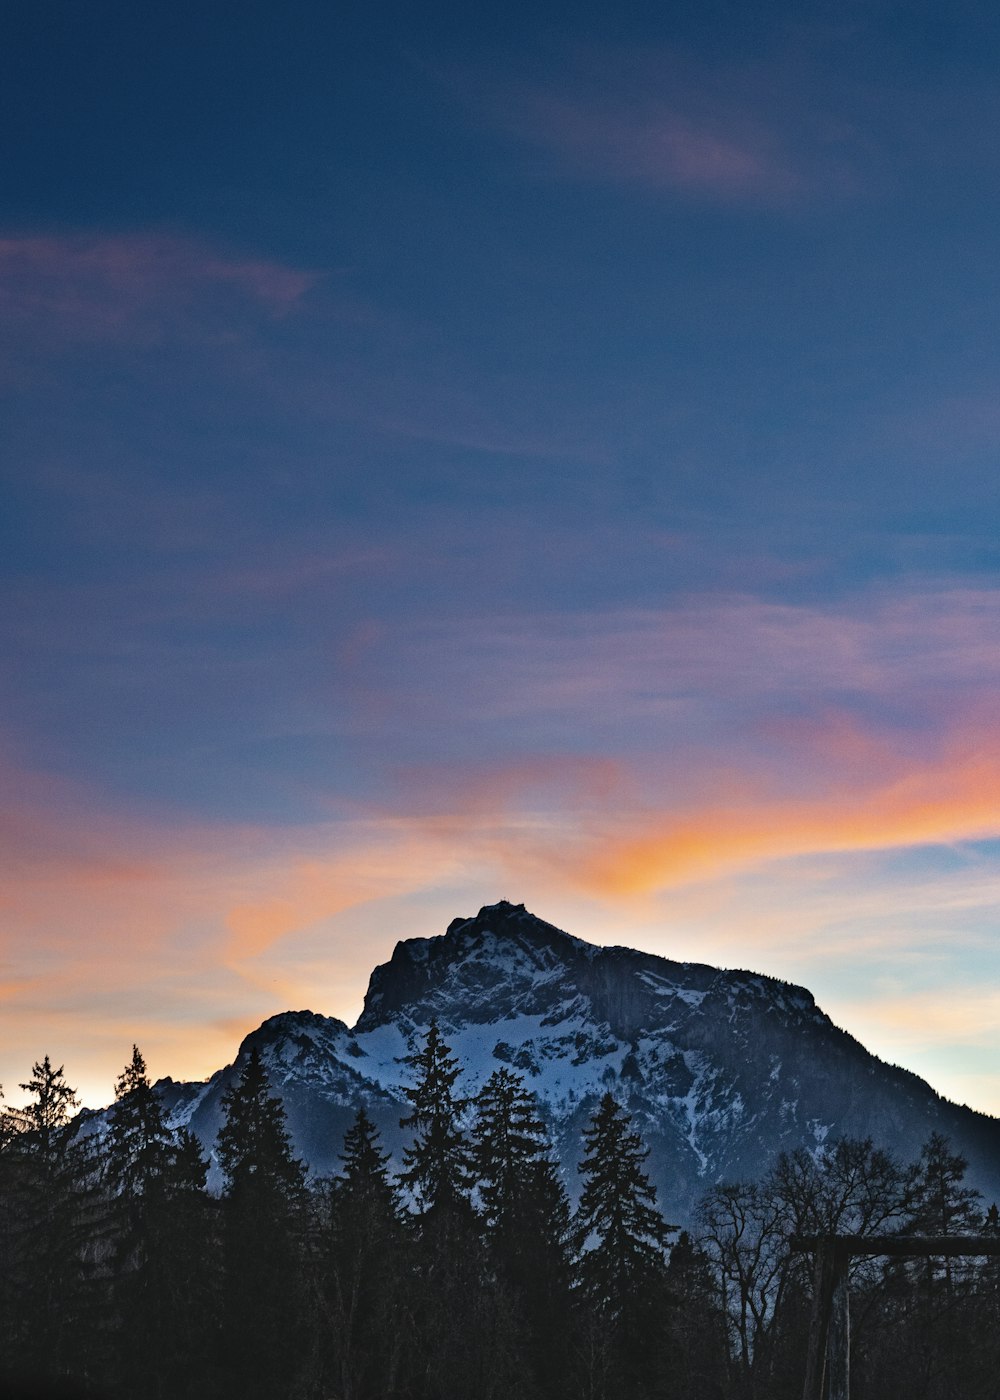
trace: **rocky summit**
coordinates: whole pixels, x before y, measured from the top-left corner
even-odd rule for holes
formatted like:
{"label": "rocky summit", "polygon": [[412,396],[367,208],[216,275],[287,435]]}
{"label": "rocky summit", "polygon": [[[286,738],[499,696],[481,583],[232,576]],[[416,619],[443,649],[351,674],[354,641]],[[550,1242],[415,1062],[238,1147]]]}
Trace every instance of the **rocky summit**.
{"label": "rocky summit", "polygon": [[946,1135],[970,1163],[969,1180],[991,1200],[1000,1198],[1000,1121],[946,1101],[918,1076],[880,1061],[826,1016],[806,989],[761,975],[666,959],[627,948],[590,945],[537,918],[521,906],[502,901],[451,923],[444,936],[406,939],[372,974],[362,1015],[353,1029],[333,1018],[302,1010],[274,1016],[244,1039],[235,1062],[201,1084],[159,1083],[175,1124],[191,1126],[211,1152],[221,1121],[221,1099],[253,1044],[259,1048],[275,1093],[283,1100],[296,1150],[316,1176],[337,1170],[344,1132],[363,1105],[397,1157],[408,1137],[399,1126],[411,1073],[405,1063],[434,1018],[464,1068],[457,1090],[470,1097],[501,1064],[520,1073],[537,1096],[573,1193],[582,1132],[600,1096],[609,1090],[628,1108],[650,1149],[648,1168],[667,1219],[687,1223],[700,1196],[715,1182],[758,1177],[782,1149],[815,1149],[839,1136],[868,1137],[906,1161],[916,1157],[932,1130]]}

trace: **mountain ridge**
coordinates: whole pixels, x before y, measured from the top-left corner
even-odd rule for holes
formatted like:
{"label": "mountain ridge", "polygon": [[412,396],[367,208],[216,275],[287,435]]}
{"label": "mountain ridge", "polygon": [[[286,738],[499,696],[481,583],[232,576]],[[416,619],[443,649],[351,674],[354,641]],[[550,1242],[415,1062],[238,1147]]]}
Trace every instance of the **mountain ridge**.
{"label": "mountain ridge", "polygon": [[838,1136],[869,1137],[908,1161],[933,1131],[943,1132],[970,1161],[970,1180],[990,1199],[1000,1197],[1000,1121],[949,1103],[914,1073],[880,1061],[818,1008],[810,990],[763,974],[676,961],[625,947],[592,945],[502,899],[471,917],[453,919],[443,935],[399,940],[389,960],[374,969],[356,1026],[310,1011],[278,1013],[244,1038],[234,1061],[201,1084],[158,1084],[174,1123],[191,1127],[210,1151],[221,1123],[221,1097],[254,1044],[259,1048],[276,1094],[283,1100],[295,1148],[316,1175],[336,1170],[344,1132],[361,1106],[372,1116],[397,1161],[407,1138],[398,1128],[410,1075],[404,1060],[419,1046],[433,1018],[464,1068],[458,1090],[469,1097],[500,1064],[520,1072],[537,1097],[572,1194],[575,1188],[580,1134],[600,1096],[610,1089],[632,1115],[650,1148],[649,1169],[667,1217],[687,1223],[701,1194],[718,1181],[759,1176],[778,1152],[801,1146],[814,1149]]}

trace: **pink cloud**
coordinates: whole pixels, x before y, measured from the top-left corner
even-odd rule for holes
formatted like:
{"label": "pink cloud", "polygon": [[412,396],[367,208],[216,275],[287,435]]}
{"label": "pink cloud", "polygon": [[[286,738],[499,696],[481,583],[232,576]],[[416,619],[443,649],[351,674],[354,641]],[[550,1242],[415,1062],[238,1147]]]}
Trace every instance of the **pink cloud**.
{"label": "pink cloud", "polygon": [[882,111],[878,94],[855,87],[847,94],[828,91],[810,72],[810,60],[804,52],[781,50],[737,63],[704,63],[688,53],[662,46],[609,46],[576,46],[551,65],[505,82],[483,74],[457,74],[445,80],[498,126],[556,157],[563,170],[579,178],[634,185],[720,201],[776,204],[857,192],[862,172],[881,162],[872,140],[873,114]]}
{"label": "pink cloud", "polygon": [[726,199],[788,195],[800,188],[801,182],[776,138],[751,119],[728,116],[701,121],[658,101],[632,109],[602,110],[540,93],[524,108],[525,134],[560,153],[580,173],[657,188],[669,188]]}
{"label": "pink cloud", "polygon": [[196,240],[172,235],[150,233],[129,235],[24,236],[0,238],[0,307],[5,317],[33,326],[36,334],[50,328],[65,337],[111,339],[149,329],[148,318],[190,313],[207,294],[228,291],[278,317],[289,312],[318,280],[317,273],[291,268],[269,260],[227,256]]}
{"label": "pink cloud", "polygon": [[1000,681],[1000,592],[978,587],[927,586],[870,592],[836,604],[776,603],[742,593],[682,597],[666,608],[578,613],[484,615],[411,627],[405,635],[387,634],[382,652],[387,661],[405,666],[405,683],[392,681],[402,704],[411,712],[440,716],[460,711],[466,725],[529,720],[534,724],[557,720],[581,741],[592,740],[612,723],[626,753],[655,737],[661,746],[696,738],[692,725],[715,745],[728,749],[734,735],[728,716],[739,706],[741,739],[758,720],[766,730],[776,704],[784,715],[790,703],[812,716],[849,705],[891,705],[899,721],[936,725],[942,706],[951,712],[987,703]]}
{"label": "pink cloud", "polygon": [[[729,771],[727,792],[707,781],[701,794],[668,789],[654,805],[639,764],[558,757],[454,773],[448,802],[439,782],[436,802],[420,806],[411,795],[423,786],[418,775],[393,809],[285,830],[222,824],[211,826],[113,809],[99,794],[7,766],[4,776],[3,942],[0,965],[5,1031],[0,1078],[11,1087],[37,1054],[50,1050],[87,1084],[91,1102],[104,1098],[134,1038],[165,1073],[204,1075],[233,1054],[233,1026],[248,1028],[265,1015],[298,1003],[338,1015],[357,1007],[371,965],[387,956],[396,936],[438,931],[438,922],[411,919],[420,902],[432,897],[446,916],[505,892],[527,899],[544,915],[589,902],[590,928],[607,937],[650,944],[643,901],[661,891],[725,890],[734,876],[829,851],[847,855],[997,834],[1000,749],[988,725],[954,732],[930,758],[885,753],[856,725],[852,732],[836,722],[799,741],[846,763],[837,784],[827,776],[794,800],[768,786],[752,766]],[[799,907],[797,937],[807,940],[810,923]]]}
{"label": "pink cloud", "polygon": [[[0,1080],[13,1085],[39,1053],[82,1059],[108,1088],[134,1038],[174,1074],[205,1074],[233,1053],[227,1030],[296,1003],[341,1015],[357,1005],[368,972],[399,934],[437,932],[435,920],[378,923],[379,911],[444,907],[443,918],[506,892],[553,918],[569,903],[625,942],[650,923],[642,910],[672,899],[682,928],[699,903],[723,899],[725,920],[760,951],[774,935],[776,894],[790,867],[836,858],[841,885],[869,855],[1000,835],[1000,759],[992,703],[1000,679],[998,599],[986,589],[927,589],[918,595],[884,594],[838,608],[774,606],[743,595],[682,601],[669,610],[476,623],[460,638],[446,626],[412,640],[421,664],[392,631],[365,630],[349,643],[353,664],[370,676],[371,654],[388,651],[402,669],[409,723],[425,705],[448,730],[499,717],[507,734],[548,705],[560,742],[586,741],[596,712],[615,723],[596,755],[556,753],[533,733],[513,759],[401,769],[396,797],[379,808],[342,801],[338,818],[290,828],[198,823],[177,813],[117,810],[108,796],[6,763],[0,772],[1,987],[5,1028]],[[837,916],[852,918],[852,895],[828,882],[828,907],[784,911],[781,952]],[[854,688],[892,710],[893,722],[826,702],[836,687]],[[754,713],[754,724],[734,724],[714,708],[727,696]],[[735,881],[754,881],[755,907],[722,898]],[[804,717],[787,718],[771,704],[800,688]],[[685,738],[705,710],[711,713],[702,747]],[[376,745],[398,725],[391,714],[377,717]],[[945,710],[926,697],[935,686],[950,698]],[[910,908],[890,891],[887,908]],[[692,934],[682,955],[700,955]],[[282,591],[285,576],[262,583]],[[767,967],[783,973],[773,949]]]}
{"label": "pink cloud", "polygon": [[580,869],[581,880],[606,893],[647,892],[782,860],[823,853],[880,851],[981,840],[1000,835],[996,795],[1000,788],[1000,748],[991,734],[968,735],[939,761],[897,762],[896,771],[866,782],[856,773],[846,782],[798,800],[766,795],[751,778],[740,794],[738,778],[730,801],[639,815],[618,832],[608,831]]}
{"label": "pink cloud", "polygon": [[1000,836],[1000,747],[989,721],[958,724],[921,754],[891,748],[881,736],[835,717],[825,729],[817,723],[809,740],[799,735],[799,791],[792,792],[751,757],[730,752],[728,764],[687,775],[690,781],[665,780],[656,793],[656,756],[617,763],[560,758],[453,773],[449,782],[439,774],[411,775],[413,793],[420,793],[421,815],[408,819],[406,829],[429,840],[423,859],[435,848],[466,866],[502,872],[510,881],[564,894],[586,894],[616,907],[687,887],[722,888],[734,877],[812,858],[857,857],[936,845],[971,843]]}

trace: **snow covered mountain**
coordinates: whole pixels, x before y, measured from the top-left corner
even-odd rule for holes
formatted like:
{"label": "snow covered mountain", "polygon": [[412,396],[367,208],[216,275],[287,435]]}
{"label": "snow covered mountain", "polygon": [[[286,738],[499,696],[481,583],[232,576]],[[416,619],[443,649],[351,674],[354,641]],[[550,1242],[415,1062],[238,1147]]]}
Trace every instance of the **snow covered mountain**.
{"label": "snow covered mountain", "polygon": [[443,937],[407,939],[372,975],[362,1015],[355,1027],[306,1010],[273,1016],[243,1041],[236,1061],[203,1084],[159,1083],[173,1122],[190,1126],[211,1151],[221,1122],[221,1099],[252,1045],[257,1045],[286,1111],[296,1150],[316,1175],[336,1170],[344,1133],[363,1104],[396,1154],[408,1137],[398,1128],[410,1071],[401,1060],[420,1044],[433,1017],[465,1069],[458,1090],[471,1096],[498,1065],[518,1070],[537,1095],[574,1192],[581,1133],[600,1095],[609,1090],[629,1109],[652,1152],[648,1164],[667,1218],[684,1224],[707,1187],[721,1180],[757,1177],[781,1149],[816,1146],[838,1135],[869,1136],[904,1159],[914,1158],[931,1131],[944,1132],[970,1161],[970,1179],[991,1200],[1000,1197],[1000,1121],[948,1103],[917,1076],[879,1061],[817,1008],[809,991],[765,976],[673,961],[625,948],[592,946],[533,916],[522,906],[503,901],[452,923]]}

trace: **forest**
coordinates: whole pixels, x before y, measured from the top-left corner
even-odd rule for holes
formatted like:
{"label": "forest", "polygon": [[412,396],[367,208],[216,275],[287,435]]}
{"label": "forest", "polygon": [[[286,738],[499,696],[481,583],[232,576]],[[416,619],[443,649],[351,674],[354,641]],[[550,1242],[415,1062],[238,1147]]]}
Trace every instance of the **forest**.
{"label": "forest", "polygon": [[[138,1047],[118,1079],[114,1104],[102,1120],[83,1114],[62,1069],[43,1058],[24,1085],[28,1105],[0,1114],[0,1389],[6,1397],[85,1396],[101,1400],[525,1400],[800,1400],[812,1291],[810,1259],[789,1247],[794,1234],[1000,1235],[1000,1216],[965,1181],[966,1164],[940,1135],[931,1135],[917,1162],[903,1163],[872,1142],[845,1139],[779,1156],[759,1180],[716,1184],[708,1190],[689,1231],[664,1221],[647,1175],[641,1133],[612,1094],[599,1101],[581,1140],[575,1207],[554,1158],[536,1103],[518,1075],[500,1067],[471,1101],[459,1097],[460,1065],[434,1024],[407,1063],[410,1143],[395,1173],[363,1108],[343,1141],[340,1172],[325,1180],[308,1180],[259,1056],[253,1051],[224,1099],[225,1119],[213,1150],[225,1180],[220,1195],[206,1191],[208,1161],[192,1134],[169,1127]],[[856,1400],[996,1400],[1000,1358],[1000,1259],[862,1258],[851,1264],[852,1394]]]}

